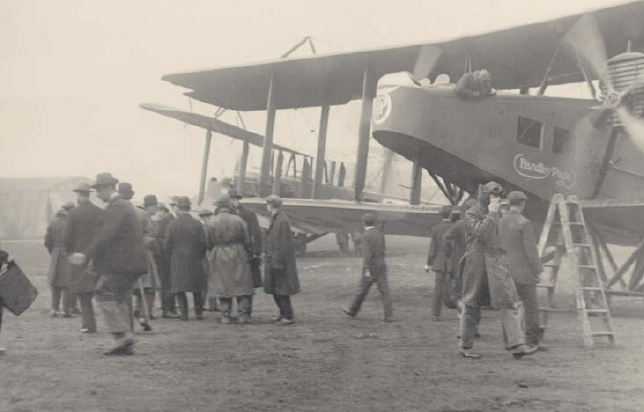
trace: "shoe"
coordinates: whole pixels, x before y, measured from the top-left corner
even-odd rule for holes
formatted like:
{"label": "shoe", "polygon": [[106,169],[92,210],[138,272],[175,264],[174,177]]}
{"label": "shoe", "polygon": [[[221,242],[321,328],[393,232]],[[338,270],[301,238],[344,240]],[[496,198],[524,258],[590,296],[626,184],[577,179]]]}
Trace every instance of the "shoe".
{"label": "shoe", "polygon": [[278,324],[283,326],[290,325],[295,323],[294,319],[292,319],[282,318],[278,323]]}
{"label": "shoe", "polygon": [[474,352],[473,352],[468,349],[461,348],[460,351],[460,353],[463,357],[468,358],[475,359],[479,359],[482,357],[481,354]]}
{"label": "shoe", "polygon": [[394,322],[394,319],[391,317],[385,317],[383,320],[385,321],[383,322],[390,323]]}
{"label": "shoe", "polygon": [[157,318],[157,317],[151,314],[150,314],[149,318],[151,319],[149,320],[156,320]]}
{"label": "shoe", "polygon": [[278,316],[271,318],[271,321],[274,323],[279,323],[282,319],[281,315],[279,316]]}
{"label": "shoe", "polygon": [[116,350],[112,350],[104,353],[105,356],[121,356],[132,355],[134,354],[134,350],[133,345],[131,345],[127,347],[122,349]]}
{"label": "shoe", "polygon": [[518,360],[524,357],[525,356],[529,356],[537,352],[538,350],[538,346],[527,346],[522,344],[515,347],[510,350],[513,350],[513,355],[514,359]]}
{"label": "shoe", "polygon": [[84,334],[94,334],[98,332],[95,330],[91,330],[88,328],[83,327],[83,328],[80,329],[80,332]]}
{"label": "shoe", "polygon": [[341,307],[342,312],[346,314],[347,316],[351,317],[355,317],[356,315],[356,313],[352,312],[349,308],[345,307]]}
{"label": "shoe", "polygon": [[547,352],[549,351],[549,347],[546,345],[541,343],[537,345],[537,351],[543,352]]}
{"label": "shoe", "polygon": [[440,317],[437,315],[433,315],[432,314],[431,319],[434,322],[438,322],[440,321]]}
{"label": "shoe", "polygon": [[240,316],[237,322],[239,324],[252,324],[252,320],[250,316],[247,316],[244,315]]}
{"label": "shoe", "polygon": [[147,322],[145,318],[141,318],[139,321],[139,323],[143,329],[144,331],[148,332],[152,330],[152,329],[151,325]]}
{"label": "shoe", "polygon": [[478,332],[479,331],[475,332],[473,337],[475,338],[473,339],[480,339],[482,337],[480,333]]}
{"label": "shoe", "polygon": [[195,319],[199,321],[203,320],[204,318],[202,313],[197,314],[195,315]]}
{"label": "shoe", "polygon": [[75,315],[80,315],[83,313],[78,309],[80,308],[72,308],[71,311],[72,314]]}
{"label": "shoe", "polygon": [[103,353],[107,356],[132,354],[133,350],[134,340],[131,338],[123,338],[116,341],[116,345],[107,352]]}
{"label": "shoe", "polygon": [[232,324],[236,323],[234,318],[228,317],[222,317],[220,321],[223,324]]}
{"label": "shoe", "polygon": [[59,312],[55,310],[51,310],[50,312],[50,316],[51,318],[55,318],[59,316]]}
{"label": "shoe", "polygon": [[180,317],[180,315],[171,312],[167,312],[162,314],[162,318],[169,319],[176,319]]}

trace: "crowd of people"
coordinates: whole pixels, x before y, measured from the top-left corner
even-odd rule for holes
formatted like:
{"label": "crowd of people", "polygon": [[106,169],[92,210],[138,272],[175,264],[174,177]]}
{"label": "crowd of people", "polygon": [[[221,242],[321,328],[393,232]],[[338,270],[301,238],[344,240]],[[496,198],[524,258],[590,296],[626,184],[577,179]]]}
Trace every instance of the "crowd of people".
{"label": "crowd of people", "polygon": [[[48,279],[51,290],[51,316],[71,317],[81,312],[81,333],[96,333],[97,329],[92,301],[94,296],[103,313],[106,327],[114,337],[114,345],[105,355],[128,355],[134,352],[134,319],[138,317],[143,330],[151,330],[156,291],[160,289],[162,317],[189,320],[188,292],[193,294],[195,320],[202,320],[204,310],[220,311],[222,324],[252,324],[253,297],[255,289],[263,286],[265,292],[272,295],[279,311],[273,321],[281,326],[293,324],[295,319],[290,297],[300,291],[293,234],[287,217],[281,210],[282,199],[272,194],[265,200],[271,217],[269,228],[263,233],[256,215],[240,203],[241,194],[226,184],[212,209],[199,210],[197,220],[191,213],[191,200],[186,196],[173,197],[168,208],[152,194],[145,196],[141,207],[131,204],[134,193],[131,183],[120,182],[109,173],[99,173],[93,186],[82,182],[74,189],[78,204],[66,203],[48,226],[44,244],[51,255]],[[536,293],[536,285],[542,270],[531,222],[522,215],[528,197],[523,192],[513,191],[504,199],[502,185],[490,182],[482,186],[477,199],[469,199],[459,208],[445,205],[441,211],[443,221],[432,228],[426,269],[435,271],[435,286],[431,320],[440,321],[442,305],[458,310],[460,352],[463,357],[479,359],[481,355],[472,350],[478,334],[481,306],[496,306],[500,311],[505,348],[517,359],[548,348],[541,342]],[[348,307],[340,308],[347,316],[356,317],[371,287],[375,283],[383,301],[385,322],[393,322],[393,307],[388,284],[385,257],[385,238],[374,215],[368,213],[363,216],[362,251],[362,269],[357,294]],[[91,203],[89,193],[93,191],[107,206],[103,209]],[[10,261],[8,254],[0,250],[0,265]]]}
{"label": "crowd of people", "polygon": [[[173,197],[168,207],[158,201],[156,195],[145,195],[142,206],[135,206],[131,201],[135,193],[130,183],[121,182],[109,173],[100,173],[93,185],[82,183],[73,190],[77,195],[77,204],[66,203],[49,225],[44,243],[51,256],[48,278],[52,296],[51,316],[71,317],[81,312],[81,333],[96,333],[97,328],[92,301],[94,296],[103,313],[106,327],[114,337],[114,345],[105,355],[128,355],[134,352],[134,319],[138,318],[144,330],[151,330],[156,291],[160,289],[162,317],[190,320],[188,294],[192,294],[195,320],[202,320],[205,309],[221,312],[221,322],[225,324],[252,324],[253,296],[256,288],[263,286],[266,293],[272,294],[280,313],[272,320],[279,325],[289,325],[295,322],[290,296],[300,291],[295,255],[295,245],[288,219],[281,211],[282,200],[277,196],[270,196],[265,200],[272,219],[268,230],[262,234],[257,216],[240,203],[241,194],[231,187],[226,187],[211,209],[198,210],[199,219],[192,216],[190,198],[183,196]],[[92,191],[107,205],[104,209],[92,204],[89,197]],[[264,273],[260,272],[262,256]],[[75,309],[80,301],[80,310]]]}

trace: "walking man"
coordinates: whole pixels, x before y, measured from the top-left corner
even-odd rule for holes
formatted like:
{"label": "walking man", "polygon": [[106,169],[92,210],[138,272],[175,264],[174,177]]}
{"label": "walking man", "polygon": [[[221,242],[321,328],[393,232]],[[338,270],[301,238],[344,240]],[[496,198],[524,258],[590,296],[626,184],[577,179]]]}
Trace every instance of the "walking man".
{"label": "walking man", "polygon": [[177,198],[177,217],[169,223],[166,233],[164,245],[165,249],[170,255],[171,293],[177,297],[182,320],[186,321],[189,319],[187,293],[192,291],[194,303],[196,319],[199,320],[203,319],[203,310],[204,306],[202,293],[206,290],[206,280],[202,263],[207,250],[206,236],[202,223],[190,216],[191,204],[189,197],[182,196]]}
{"label": "walking man", "polygon": [[371,214],[367,213],[362,218],[365,229],[362,239],[362,251],[363,255],[362,274],[358,293],[355,297],[349,308],[342,308],[343,312],[351,317],[355,317],[360,310],[361,306],[369,291],[373,283],[375,282],[380,293],[384,308],[384,322],[393,322],[393,310],[387,278],[387,269],[385,261],[385,240],[384,236],[375,226],[375,217]]}
{"label": "walking man", "polygon": [[267,209],[271,215],[271,222],[267,231],[264,245],[265,257],[265,267],[264,290],[267,294],[271,294],[280,312],[279,316],[273,319],[276,324],[287,325],[295,323],[290,296],[300,292],[300,287],[295,254],[295,245],[288,218],[281,209],[282,199],[274,194],[266,197]]}
{"label": "walking man", "polygon": [[499,224],[502,246],[506,252],[506,256],[510,267],[510,271],[516,285],[518,294],[525,307],[526,343],[530,346],[537,347],[541,350],[547,349],[540,341],[541,335],[540,331],[537,294],[536,285],[539,281],[539,275],[543,271],[536,244],[536,240],[531,222],[522,215],[528,197],[522,191],[513,191],[508,194],[510,209],[501,219]]}
{"label": "walking man", "polygon": [[115,189],[118,180],[109,173],[100,173],[92,187],[96,189],[97,197],[107,204],[103,216],[103,226],[90,244],[85,248],[83,253],[73,253],[70,257],[70,263],[82,265],[89,260],[94,260],[99,276],[96,289],[97,300],[104,313],[104,319],[107,327],[113,335],[114,345],[105,355],[129,355],[134,353],[134,345],[131,306],[131,297],[133,288],[140,276],[148,270],[145,261],[145,249],[142,238],[142,229],[131,204],[122,198]]}
{"label": "walking man", "polygon": [[211,257],[210,294],[218,297],[220,309],[222,314],[221,323],[228,324],[235,322],[231,316],[232,300],[236,297],[239,317],[236,323],[245,324],[252,323],[251,317],[252,309],[252,296],[254,292],[248,256],[250,248],[250,240],[244,220],[237,215],[233,214],[229,196],[221,196],[215,203],[215,216],[209,224],[212,247]]}
{"label": "walking man", "polygon": [[[51,305],[51,317],[61,316],[66,317],[72,317],[71,310],[73,306],[72,299],[73,297],[69,290],[70,277],[65,254],[64,233],[68,214],[74,207],[73,202],[68,202],[57,212],[55,217],[49,225],[45,237],[44,244],[51,257],[48,273],[48,280],[51,287],[52,298]],[[63,311],[60,310],[60,305],[61,297],[63,302]]]}
{"label": "walking man", "polygon": [[[85,247],[93,241],[101,228],[104,211],[90,202],[90,195],[91,189],[89,183],[81,183],[73,190],[77,195],[77,202],[78,206],[69,213],[64,233],[65,248],[68,255],[75,253],[82,252]],[[94,261],[89,261],[82,265],[67,265],[70,272],[70,292],[79,297],[81,309],[81,333],[96,333],[97,327],[92,301],[95,291],[97,276]]]}
{"label": "walking man", "polygon": [[445,253],[445,246],[444,235],[454,224],[450,218],[452,211],[452,207],[448,205],[441,207],[441,215],[443,219],[440,223],[433,227],[430,233],[430,242],[427,263],[424,269],[427,273],[431,267],[435,274],[435,282],[432,315],[431,317],[433,321],[440,321],[440,315],[444,297],[449,296],[450,290],[450,269],[449,264],[450,262]]}
{"label": "walking man", "polygon": [[522,327],[523,305],[518,296],[514,282],[510,274],[505,257],[505,252],[502,248],[498,223],[503,187],[495,182],[489,182],[482,187],[479,196],[479,201],[466,212],[465,218],[467,234],[467,250],[463,278],[463,294],[462,298],[463,312],[460,321],[460,352],[464,357],[479,359],[481,355],[471,351],[480,313],[480,296],[484,280],[488,279],[492,303],[500,308],[502,324],[507,337],[507,348],[512,351],[516,359],[533,354],[538,349],[534,347],[526,347]]}

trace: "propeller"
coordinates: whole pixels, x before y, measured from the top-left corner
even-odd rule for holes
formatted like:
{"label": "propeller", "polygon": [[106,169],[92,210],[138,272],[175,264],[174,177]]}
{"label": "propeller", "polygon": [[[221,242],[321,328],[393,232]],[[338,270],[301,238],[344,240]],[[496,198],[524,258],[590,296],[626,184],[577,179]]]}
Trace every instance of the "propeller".
{"label": "propeller", "polygon": [[442,52],[439,48],[431,44],[427,44],[420,47],[418,55],[413,68],[412,75],[413,79],[418,82],[422,79],[428,77],[435,66]]}
{"label": "propeller", "polygon": [[[603,88],[600,98],[602,104],[594,109],[602,113],[597,118],[596,113],[590,116],[596,119],[592,122],[595,126],[599,120],[606,119],[608,114],[614,113],[618,116],[628,135],[640,151],[644,152],[644,121],[632,115],[626,108],[624,104],[625,100],[632,91],[644,85],[644,77],[641,73],[630,86],[622,90],[616,90],[607,66],[607,54],[604,40],[596,20],[592,14],[584,14],[563,37],[563,42],[572,46],[580,61],[592,71],[593,76],[599,79]],[[589,119],[582,119],[581,123]]]}

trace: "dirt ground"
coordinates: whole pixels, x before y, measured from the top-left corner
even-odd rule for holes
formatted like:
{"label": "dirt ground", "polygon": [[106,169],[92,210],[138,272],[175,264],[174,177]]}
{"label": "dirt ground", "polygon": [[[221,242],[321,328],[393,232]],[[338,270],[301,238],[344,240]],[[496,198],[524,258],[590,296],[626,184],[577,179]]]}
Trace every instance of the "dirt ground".
{"label": "dirt ground", "polygon": [[[462,359],[458,353],[456,312],[445,308],[442,322],[429,321],[434,277],[422,271],[426,240],[407,238],[388,238],[390,278],[396,322],[388,324],[382,323],[382,307],[375,287],[357,319],[346,318],[338,309],[350,300],[357,286],[359,259],[341,258],[327,251],[335,248],[333,239],[323,239],[312,245],[309,255],[298,260],[303,293],[294,297],[297,324],[285,327],[271,324],[269,319],[277,313],[271,298],[259,290],[255,296],[254,325],[221,325],[218,313],[207,313],[205,321],[155,320],[152,333],[137,331],[136,355],[128,357],[103,357],[111,342],[99,317],[99,334],[88,336],[79,333],[80,319],[52,319],[48,317],[50,294],[46,284],[47,254],[39,243],[3,242],[38,288],[40,295],[33,307],[19,318],[6,312],[0,341],[8,350],[0,359],[0,411],[278,411],[644,411],[644,306],[640,299],[616,298],[613,309],[618,347],[583,350],[576,313],[555,313],[546,337],[551,351],[516,361],[502,348],[499,312],[484,311],[481,328],[482,338],[475,346],[484,355],[481,360]],[[563,304],[572,303],[569,286],[563,281],[558,296]]]}

